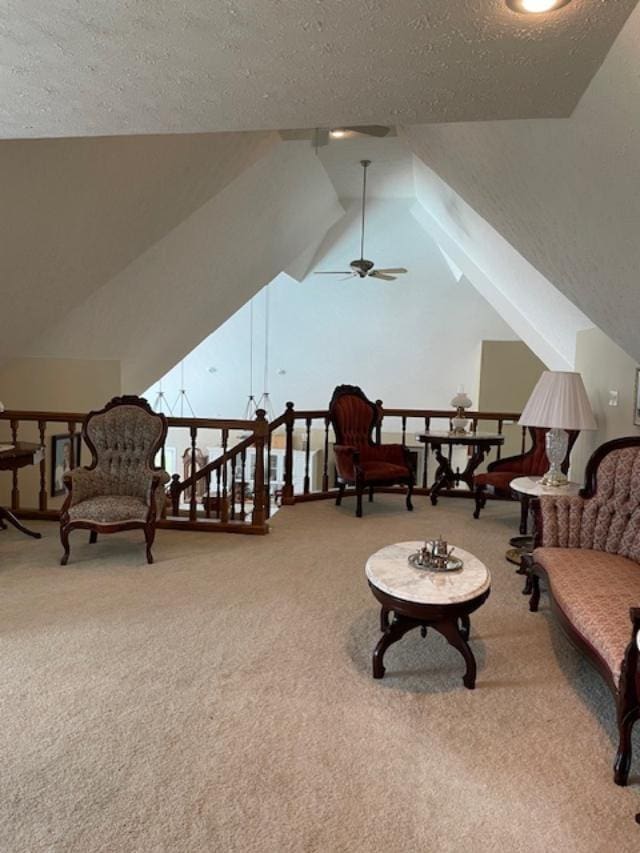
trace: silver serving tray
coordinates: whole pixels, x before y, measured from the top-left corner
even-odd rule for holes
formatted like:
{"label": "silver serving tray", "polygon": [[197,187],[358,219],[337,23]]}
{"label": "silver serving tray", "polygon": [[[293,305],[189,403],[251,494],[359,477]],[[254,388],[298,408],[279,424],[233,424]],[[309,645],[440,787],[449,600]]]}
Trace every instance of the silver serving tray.
{"label": "silver serving tray", "polygon": [[409,564],[414,568],[422,570],[442,573],[443,572],[452,572],[461,570],[463,567],[463,561],[459,558],[453,556],[449,558],[445,567],[437,567],[429,563],[421,563],[419,554],[416,553],[409,556],[408,559]]}

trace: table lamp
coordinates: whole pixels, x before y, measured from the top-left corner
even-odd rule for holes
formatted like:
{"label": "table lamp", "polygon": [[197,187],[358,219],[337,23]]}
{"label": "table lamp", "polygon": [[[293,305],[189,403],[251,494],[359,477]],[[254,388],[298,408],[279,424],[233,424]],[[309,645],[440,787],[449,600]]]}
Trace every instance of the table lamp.
{"label": "table lamp", "polygon": [[519,425],[548,429],[546,437],[546,452],[550,465],[549,469],[543,477],[541,483],[548,486],[565,486],[569,480],[561,469],[567,453],[569,436],[565,430],[595,430],[597,427],[590,403],[580,374],[572,372],[544,371],[540,377],[519,419]]}
{"label": "table lamp", "polygon": [[464,391],[464,386],[459,386],[458,392],[451,401],[451,405],[456,409],[456,413],[452,420],[453,432],[462,434],[466,433],[466,429],[469,419],[465,417],[465,409],[471,407],[472,401]]}

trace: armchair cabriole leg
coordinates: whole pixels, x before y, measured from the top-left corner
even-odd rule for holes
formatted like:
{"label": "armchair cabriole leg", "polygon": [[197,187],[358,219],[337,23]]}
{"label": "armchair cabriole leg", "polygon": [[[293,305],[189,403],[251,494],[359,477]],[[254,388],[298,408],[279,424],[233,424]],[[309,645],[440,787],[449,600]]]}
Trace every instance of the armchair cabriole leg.
{"label": "armchair cabriole leg", "polygon": [[153,564],[154,562],[153,556],[151,550],[155,537],[155,524],[148,524],[145,528],[146,551],[146,555],[148,564]]}
{"label": "armchair cabriole leg", "polygon": [[413,487],[414,489],[413,483],[409,483],[406,500],[406,507],[408,511],[413,511],[412,497],[413,491]]}

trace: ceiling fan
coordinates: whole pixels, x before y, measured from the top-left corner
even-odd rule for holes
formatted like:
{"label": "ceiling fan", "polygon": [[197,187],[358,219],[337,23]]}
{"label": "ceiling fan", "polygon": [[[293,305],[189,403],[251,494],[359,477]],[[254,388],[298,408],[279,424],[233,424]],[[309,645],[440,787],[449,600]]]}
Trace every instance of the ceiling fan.
{"label": "ceiling fan", "polygon": [[373,261],[364,258],[365,221],[367,170],[371,163],[368,159],[360,161],[363,171],[363,180],[361,226],[361,257],[350,262],[350,271],[320,271],[314,274],[319,275],[340,275],[344,276],[343,280],[357,276],[361,278],[370,277],[386,281],[395,281],[398,274],[403,274],[409,271],[405,268],[398,268],[376,269]]}

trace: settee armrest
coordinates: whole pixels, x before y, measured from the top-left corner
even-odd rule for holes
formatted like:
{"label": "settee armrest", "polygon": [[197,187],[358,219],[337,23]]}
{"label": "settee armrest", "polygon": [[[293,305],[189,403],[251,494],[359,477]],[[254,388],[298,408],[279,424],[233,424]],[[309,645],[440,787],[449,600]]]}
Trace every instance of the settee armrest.
{"label": "settee armrest", "polygon": [[545,495],[540,498],[536,528],[536,547],[581,548],[584,519],[584,511],[589,500],[579,496],[557,495]]}
{"label": "settee armrest", "polygon": [[356,480],[356,470],[360,462],[360,454],[356,447],[345,445],[334,445],[334,452],[336,468],[339,478],[346,480]]}

